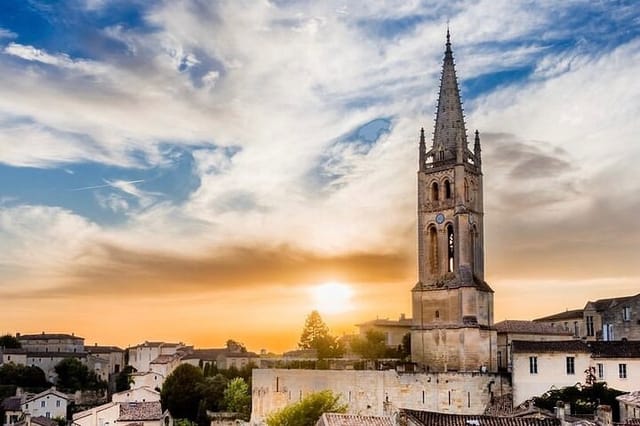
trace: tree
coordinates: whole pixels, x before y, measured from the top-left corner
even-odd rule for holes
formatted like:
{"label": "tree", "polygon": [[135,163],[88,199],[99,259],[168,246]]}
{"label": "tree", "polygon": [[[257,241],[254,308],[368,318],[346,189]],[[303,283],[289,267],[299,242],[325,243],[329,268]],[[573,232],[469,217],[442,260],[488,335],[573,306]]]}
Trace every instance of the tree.
{"label": "tree", "polygon": [[46,379],[44,371],[37,367],[33,366],[16,365],[12,363],[7,363],[0,366],[0,385],[12,385],[27,388],[45,388],[51,386]]}
{"label": "tree", "polygon": [[401,359],[405,360],[409,360],[411,355],[411,334],[412,333],[408,332],[403,336],[401,345],[398,347],[398,351],[401,357]]}
{"label": "tree", "polygon": [[129,390],[131,386],[130,386],[132,381],[130,375],[137,370],[133,367],[128,364],[116,377],[115,384],[116,392],[121,392],[127,390]]}
{"label": "tree", "polygon": [[202,394],[202,386],[205,382],[204,376],[202,372],[199,368],[189,364],[181,364],[166,378],[161,391],[161,398],[162,406],[168,410],[174,418],[183,419],[188,419],[195,422],[198,416],[199,404]]}
{"label": "tree", "polygon": [[612,409],[613,422],[619,421],[619,405],[615,397],[625,393],[616,389],[608,388],[606,382],[597,382],[592,385],[579,385],[567,387],[559,389],[553,389],[548,391],[539,397],[533,397],[534,406],[552,411],[558,401],[562,401],[571,404],[572,409],[575,414],[593,414],[599,404],[610,405]]}
{"label": "tree", "polygon": [[94,371],[89,371],[88,367],[76,358],[66,358],[59,362],[54,368],[57,378],[56,384],[61,389],[68,392],[74,392],[78,390],[95,390],[106,389],[107,383],[99,379]]}
{"label": "tree", "polygon": [[387,357],[389,353],[389,349],[386,345],[386,337],[384,333],[376,330],[371,329],[366,331],[364,338],[360,337],[356,337],[351,344],[351,349],[356,353],[362,356],[363,358],[373,360]]}
{"label": "tree", "polygon": [[323,413],[342,413],[346,412],[348,405],[339,403],[339,395],[335,395],[328,389],[323,391],[309,394],[298,402],[287,406],[273,413],[267,417],[266,422],[268,426],[314,426]]}
{"label": "tree", "polygon": [[227,411],[241,414],[245,420],[248,420],[251,412],[251,397],[248,384],[241,377],[232,379],[228,384],[224,392],[224,404]]}
{"label": "tree", "polygon": [[200,386],[199,390],[203,404],[205,409],[213,412],[225,410],[224,401],[224,393],[227,387],[229,380],[222,374],[219,373],[212,377],[206,377],[204,382]]}
{"label": "tree", "polygon": [[226,341],[226,347],[228,351],[236,353],[245,353],[248,351],[247,350],[244,344],[240,342],[230,339]]}
{"label": "tree", "polygon": [[7,335],[0,336],[0,348],[13,349],[17,349],[21,348],[21,345],[17,338],[11,335],[7,334]]}
{"label": "tree", "polygon": [[317,351],[318,359],[333,358],[341,357],[344,353],[344,347],[340,341],[329,333],[329,329],[322,319],[318,311],[313,310],[306,319],[302,334],[298,345],[302,349],[313,349]]}

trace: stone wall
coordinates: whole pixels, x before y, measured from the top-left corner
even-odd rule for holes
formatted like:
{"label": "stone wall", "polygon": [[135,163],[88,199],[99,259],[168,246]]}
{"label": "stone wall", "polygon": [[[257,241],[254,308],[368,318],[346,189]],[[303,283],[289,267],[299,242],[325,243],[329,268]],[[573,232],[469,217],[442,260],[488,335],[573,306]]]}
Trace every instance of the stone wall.
{"label": "stone wall", "polygon": [[383,371],[288,370],[280,369],[254,369],[252,379],[252,424],[262,424],[269,414],[301,399],[309,393],[329,389],[341,396],[341,401],[348,404],[348,413],[360,415],[394,415],[400,408],[469,414],[482,414],[493,398],[512,393],[509,377],[497,374],[464,373],[400,374],[393,370]]}

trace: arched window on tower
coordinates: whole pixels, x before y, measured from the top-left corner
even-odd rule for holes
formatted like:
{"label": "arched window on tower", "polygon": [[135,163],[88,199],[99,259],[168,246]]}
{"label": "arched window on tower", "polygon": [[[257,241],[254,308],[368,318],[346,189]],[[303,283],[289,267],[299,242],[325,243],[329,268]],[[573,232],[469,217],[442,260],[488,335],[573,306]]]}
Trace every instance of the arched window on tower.
{"label": "arched window on tower", "polygon": [[452,196],[451,184],[449,180],[448,179],[444,181],[444,185],[445,199],[450,199]]}
{"label": "arched window on tower", "polygon": [[429,270],[432,275],[438,275],[438,250],[437,231],[435,226],[431,226],[428,231],[429,239]]}
{"label": "arched window on tower", "polygon": [[454,268],[454,261],[455,245],[454,247],[455,242],[454,229],[452,223],[447,226],[447,245],[448,243],[447,252],[448,253],[447,260],[447,272],[453,272]]}
{"label": "arched window on tower", "polygon": [[438,201],[439,199],[439,187],[437,182],[433,182],[431,188],[431,200],[434,201]]}

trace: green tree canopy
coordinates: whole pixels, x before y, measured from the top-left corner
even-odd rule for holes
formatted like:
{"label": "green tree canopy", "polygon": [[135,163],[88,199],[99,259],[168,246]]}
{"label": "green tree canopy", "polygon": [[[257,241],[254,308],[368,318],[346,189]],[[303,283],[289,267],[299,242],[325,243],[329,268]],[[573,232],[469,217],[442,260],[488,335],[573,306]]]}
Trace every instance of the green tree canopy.
{"label": "green tree canopy", "polygon": [[248,420],[250,416],[251,408],[251,398],[249,386],[242,378],[238,377],[231,380],[224,391],[224,404],[227,411],[242,414],[245,419]]}
{"label": "green tree canopy", "polygon": [[21,345],[17,338],[11,335],[7,334],[6,335],[0,336],[0,348],[14,349],[18,349],[21,348]]}
{"label": "green tree canopy", "polygon": [[50,385],[46,379],[44,371],[37,367],[31,366],[18,365],[11,363],[7,363],[0,366],[0,385],[13,385],[28,388],[45,388]]}
{"label": "green tree canopy", "polygon": [[195,422],[198,416],[199,406],[202,394],[202,387],[205,382],[205,379],[201,369],[189,364],[181,364],[166,378],[161,391],[161,398],[162,406],[168,410],[174,418],[184,419],[188,419]]}
{"label": "green tree canopy", "polygon": [[78,390],[93,390],[106,389],[107,383],[99,379],[94,371],[89,371],[88,367],[79,360],[75,358],[66,358],[59,362],[54,368],[57,378],[56,385],[65,392],[74,392]]}
{"label": "green tree canopy", "polygon": [[314,426],[323,413],[342,413],[346,412],[348,405],[339,403],[339,396],[328,390],[323,391],[309,394],[298,402],[287,406],[273,413],[267,417],[266,422],[268,426]]}
{"label": "green tree canopy", "polygon": [[352,351],[366,359],[374,360],[388,357],[390,351],[386,344],[386,337],[384,333],[376,330],[371,329],[366,331],[364,338],[362,337],[356,337],[351,343],[351,347]]}
{"label": "green tree canopy", "polygon": [[315,349],[319,359],[332,358],[336,358],[341,357],[344,353],[344,347],[338,339],[330,334],[329,329],[322,319],[318,311],[313,310],[306,319],[304,327],[298,344],[301,349]]}
{"label": "green tree canopy", "polygon": [[130,389],[131,385],[131,379],[130,375],[136,371],[134,367],[127,365],[116,377],[115,384],[116,392],[121,392]]}

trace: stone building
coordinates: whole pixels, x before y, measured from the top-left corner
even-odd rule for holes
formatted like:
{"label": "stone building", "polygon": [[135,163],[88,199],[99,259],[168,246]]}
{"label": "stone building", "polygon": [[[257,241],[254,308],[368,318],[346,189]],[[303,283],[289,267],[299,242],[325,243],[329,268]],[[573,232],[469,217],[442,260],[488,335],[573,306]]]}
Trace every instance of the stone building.
{"label": "stone building", "polygon": [[412,331],[412,360],[424,366],[427,371],[460,371],[497,370],[496,354],[497,336],[493,327],[493,290],[484,280],[484,242],[483,179],[479,132],[475,132],[473,152],[469,148],[449,33],[447,38],[432,146],[427,150],[424,129],[421,130],[419,143],[418,199],[418,281],[412,291],[413,326]]}
{"label": "stone building", "polygon": [[571,333],[575,337],[583,337],[587,334],[584,318],[584,309],[574,309],[547,316],[532,320],[537,323],[544,323],[557,330]]}
{"label": "stone building", "polygon": [[619,404],[620,412],[620,422],[624,424],[632,424],[632,421],[636,422],[636,424],[640,424],[640,389],[635,391],[627,394],[621,395],[616,398]]}
{"label": "stone building", "polygon": [[411,318],[406,318],[404,314],[401,314],[398,320],[384,319],[377,319],[358,324],[355,324],[358,328],[360,336],[365,336],[368,330],[373,330],[384,333],[386,345],[391,348],[396,348],[402,344],[405,335],[411,331],[412,324],[413,322]]}

